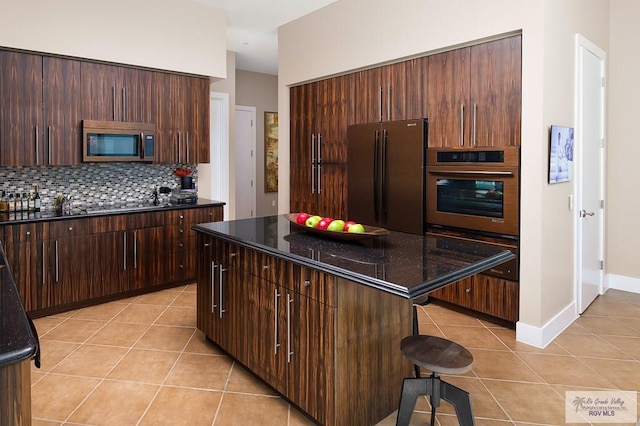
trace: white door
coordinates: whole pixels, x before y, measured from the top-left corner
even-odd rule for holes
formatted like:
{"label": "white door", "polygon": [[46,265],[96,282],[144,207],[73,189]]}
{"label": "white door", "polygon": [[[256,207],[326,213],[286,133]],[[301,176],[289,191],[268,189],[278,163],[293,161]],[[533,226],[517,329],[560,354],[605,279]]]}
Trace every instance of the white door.
{"label": "white door", "polygon": [[256,168],[255,157],[256,133],[256,107],[236,106],[235,114],[236,126],[236,158],[235,162],[236,168],[236,198],[235,218],[240,219],[254,217],[256,208],[255,173]]}
{"label": "white door", "polygon": [[577,299],[579,314],[583,312],[598,295],[603,293],[604,227],[604,148],[605,122],[605,52],[578,34],[576,43],[577,55],[577,97],[577,123],[575,148],[577,177],[577,197],[576,201],[577,239],[576,249],[577,257]]}

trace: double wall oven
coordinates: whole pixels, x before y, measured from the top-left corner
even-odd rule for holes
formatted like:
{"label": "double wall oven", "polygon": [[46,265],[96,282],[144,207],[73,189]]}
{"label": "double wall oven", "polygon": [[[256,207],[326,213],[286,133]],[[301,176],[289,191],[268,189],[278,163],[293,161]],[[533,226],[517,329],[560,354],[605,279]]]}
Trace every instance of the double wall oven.
{"label": "double wall oven", "polygon": [[[497,245],[509,249],[517,255],[519,231],[519,209],[520,191],[519,174],[520,156],[518,147],[493,148],[466,150],[438,148],[430,148],[427,152],[426,205],[426,219],[428,232],[445,233],[457,238],[470,239],[486,244]],[[518,281],[517,258],[487,273],[514,281]]]}

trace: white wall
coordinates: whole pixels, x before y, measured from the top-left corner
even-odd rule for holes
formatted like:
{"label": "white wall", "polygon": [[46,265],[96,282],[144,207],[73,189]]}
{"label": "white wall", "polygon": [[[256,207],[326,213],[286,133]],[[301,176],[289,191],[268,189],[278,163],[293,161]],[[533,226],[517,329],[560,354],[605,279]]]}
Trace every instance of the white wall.
{"label": "white wall", "polygon": [[0,46],[134,65],[222,78],[226,77],[226,14],[221,10],[190,0],[120,0],[98,1],[68,0],[0,0]]}
{"label": "white wall", "polygon": [[[578,31],[605,50],[608,46],[608,0],[480,0],[472,2],[461,0],[408,0],[394,3],[383,0],[340,0],[314,13],[281,27],[279,33],[280,184],[282,188],[288,186],[289,140],[289,85],[399,59],[436,51],[499,34],[521,31],[523,35],[523,67],[521,249],[521,322],[535,329],[542,329],[562,310],[573,303],[572,248],[571,213],[567,207],[567,197],[573,190],[571,184],[551,186],[547,184],[548,129],[551,124],[574,124],[573,59],[574,33]],[[288,212],[289,194],[282,190],[279,195],[280,213]]]}

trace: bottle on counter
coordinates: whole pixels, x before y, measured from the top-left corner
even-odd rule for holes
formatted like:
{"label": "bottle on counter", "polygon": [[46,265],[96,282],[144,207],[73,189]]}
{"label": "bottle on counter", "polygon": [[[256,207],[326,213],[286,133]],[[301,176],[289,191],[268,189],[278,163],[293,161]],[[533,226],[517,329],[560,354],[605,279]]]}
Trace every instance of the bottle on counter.
{"label": "bottle on counter", "polygon": [[16,209],[15,199],[14,198],[14,194],[10,193],[9,195],[8,202],[8,211],[11,213],[15,213]]}
{"label": "bottle on counter", "polygon": [[5,213],[5,214],[9,212],[9,207],[8,202],[6,197],[6,193],[3,189],[0,193],[0,213]]}
{"label": "bottle on counter", "polygon": [[15,199],[16,203],[16,212],[22,212],[23,210],[23,201],[20,193],[16,193]]}
{"label": "bottle on counter", "polygon": [[22,208],[24,212],[28,212],[31,211],[30,201],[30,196],[25,191],[22,196]]}
{"label": "bottle on counter", "polygon": [[38,185],[35,185],[35,193],[33,199],[33,207],[35,212],[40,212],[41,208],[41,201],[38,189]]}

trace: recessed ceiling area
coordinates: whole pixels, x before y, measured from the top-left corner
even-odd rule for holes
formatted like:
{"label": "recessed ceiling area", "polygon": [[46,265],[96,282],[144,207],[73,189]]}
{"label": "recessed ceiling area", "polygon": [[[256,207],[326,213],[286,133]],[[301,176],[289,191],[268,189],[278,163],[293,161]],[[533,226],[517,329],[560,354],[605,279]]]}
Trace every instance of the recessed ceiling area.
{"label": "recessed ceiling area", "polygon": [[278,38],[277,31],[278,27],[321,8],[337,0],[196,0],[202,3],[224,10],[227,14],[227,49],[236,53],[236,69],[251,71],[275,75],[277,74],[278,47]]}

